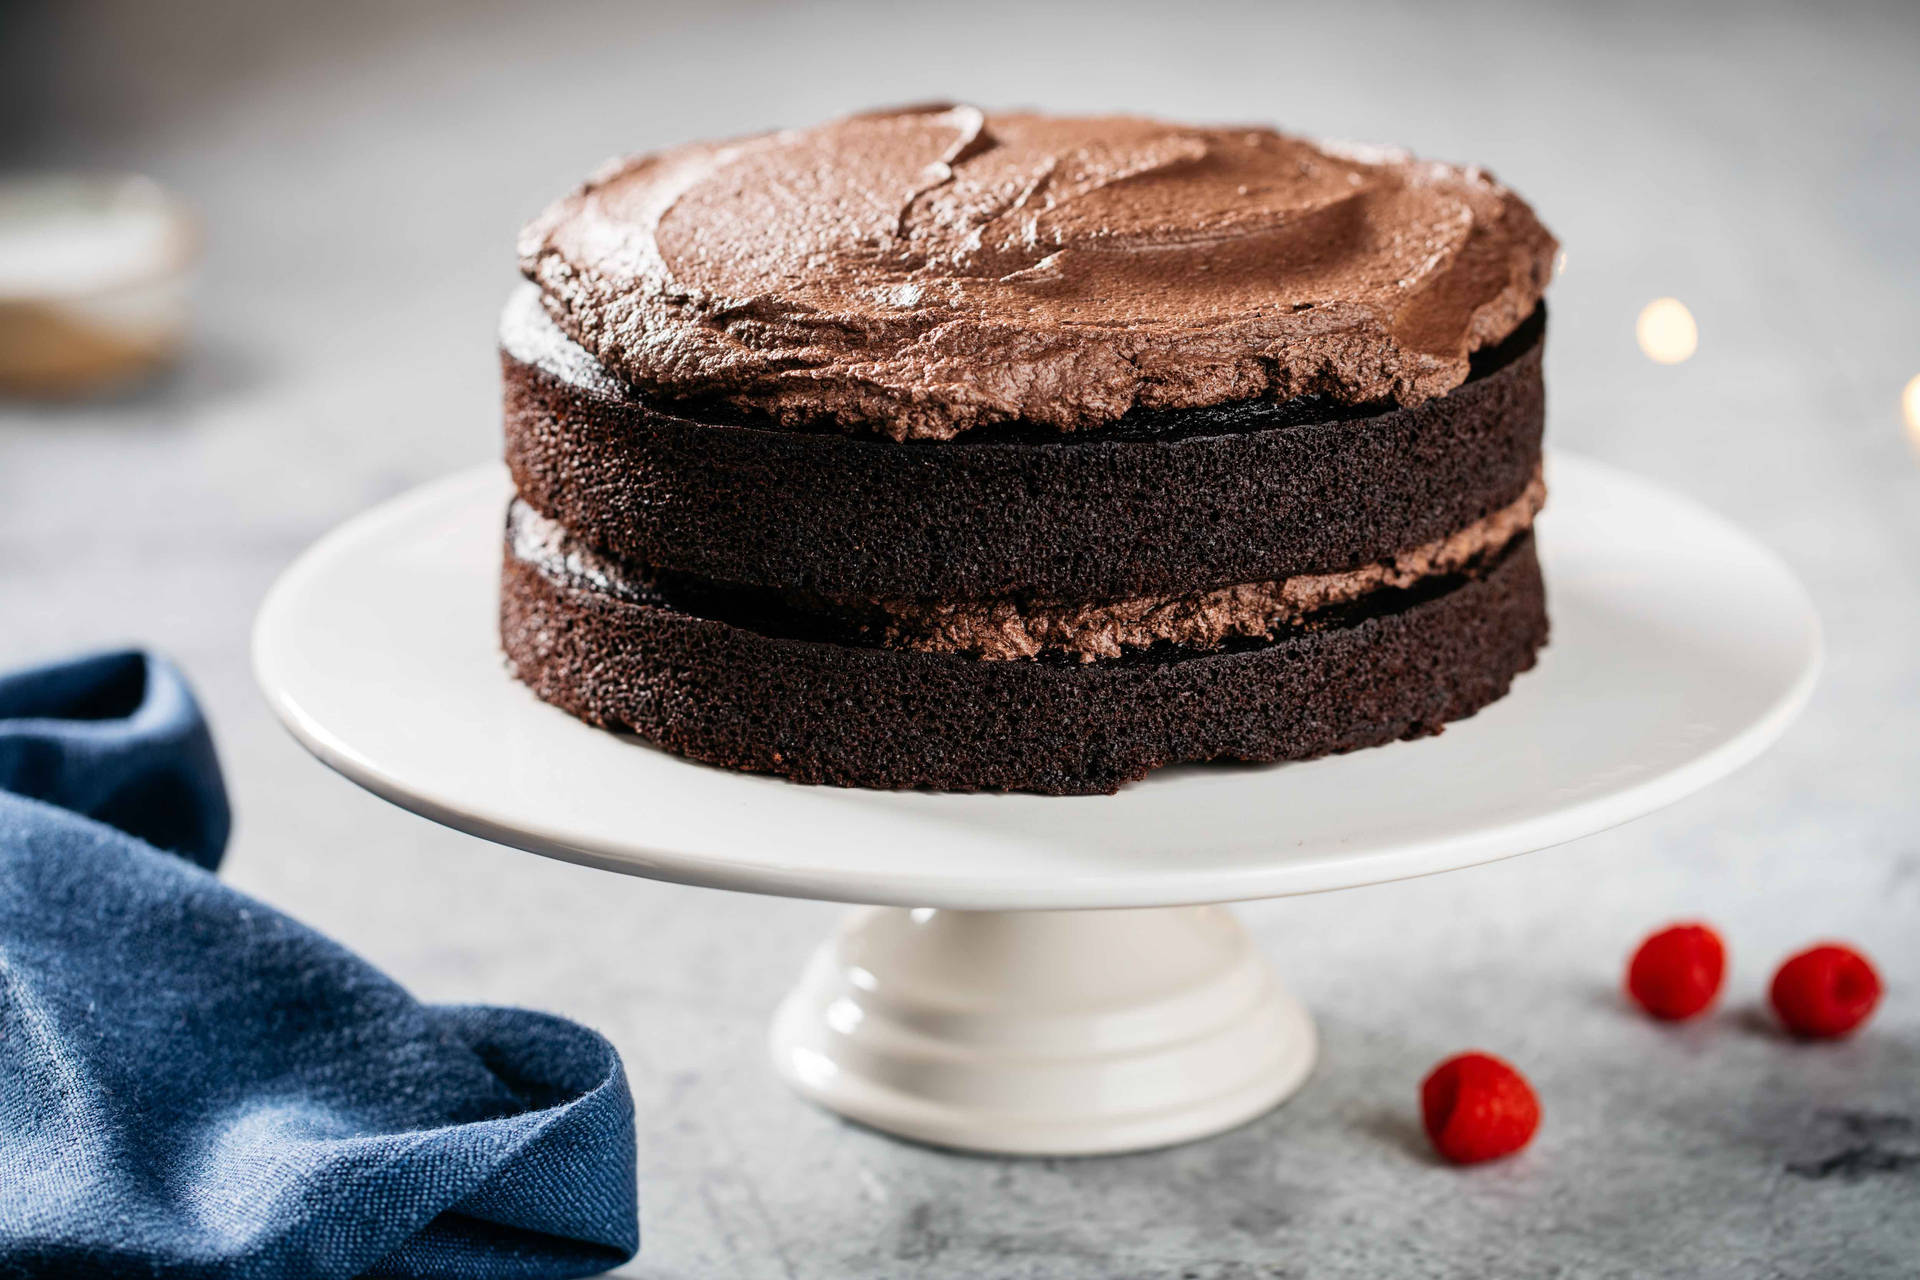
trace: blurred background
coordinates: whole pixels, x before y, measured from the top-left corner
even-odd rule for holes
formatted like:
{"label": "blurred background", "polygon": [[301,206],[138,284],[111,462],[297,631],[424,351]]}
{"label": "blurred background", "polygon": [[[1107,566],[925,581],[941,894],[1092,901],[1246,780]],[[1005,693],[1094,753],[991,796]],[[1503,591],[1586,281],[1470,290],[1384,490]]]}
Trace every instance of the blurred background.
{"label": "blurred background", "polygon": [[[533,1004],[597,1025],[623,1049],[639,1106],[645,1247],[630,1276],[1634,1275],[1913,1276],[1920,1258],[1920,382],[1920,6],[1817,4],[910,4],[44,3],[0,4],[0,177],[61,170],[148,174],[193,212],[200,238],[187,340],[173,368],[98,396],[0,398],[0,666],[111,643],[153,644],[182,662],[208,701],[239,811],[228,879],[355,947],[429,999]],[[852,1128],[787,1096],[764,1063],[765,1018],[836,909],[681,889],[546,862],[448,832],[383,805],[312,763],[272,722],[247,670],[249,619],[273,576],[321,532],[377,501],[498,452],[495,316],[513,282],[516,227],[608,155],[926,98],[1266,123],[1484,165],[1528,197],[1567,248],[1551,299],[1549,442],[1658,478],[1738,520],[1796,566],[1828,627],[1829,667],[1808,715],[1763,762],[1676,809],[1556,852],[1440,878],[1247,907],[1247,919],[1322,1022],[1324,1066],[1298,1099],[1246,1129],[1190,1148],[1111,1160],[1008,1162],[938,1155]],[[1412,1091],[1427,1064],[1469,1044],[1514,1057],[1543,1092],[1547,1128],[1521,1160],[1466,1176],[1432,1165],[1419,1142]],[[1784,1047],[1755,1012],[1774,959],[1829,935],[1859,944],[1881,964],[1891,994],[1867,1033],[1836,1048]],[[1710,1024],[1663,1031],[1624,1013],[1615,989],[1627,950],[1655,925],[1693,915],[1718,921],[1734,952],[1726,1010]]]}

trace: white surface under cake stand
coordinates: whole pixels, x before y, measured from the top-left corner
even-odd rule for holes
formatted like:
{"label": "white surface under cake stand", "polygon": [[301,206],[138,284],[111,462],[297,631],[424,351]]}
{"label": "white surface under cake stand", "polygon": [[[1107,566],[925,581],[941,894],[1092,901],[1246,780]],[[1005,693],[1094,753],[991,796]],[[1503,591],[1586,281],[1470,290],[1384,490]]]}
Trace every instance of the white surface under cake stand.
{"label": "white surface under cake stand", "polygon": [[327,535],[284,573],[263,604],[254,635],[255,673],[280,719],[322,761],[395,804],[472,834],[549,856],[684,884],[866,904],[818,952],[775,1016],[771,1041],[777,1069],[805,1096],[872,1127],[941,1146],[1006,1153],[1092,1155],[1201,1138],[1251,1119],[1296,1091],[1315,1063],[1314,1025],[1221,903],[1334,889],[1459,868],[1572,840],[1647,813],[1729,774],[1776,739],[1809,697],[1821,658],[1819,627],[1806,593],[1776,556],[1695,503],[1593,462],[1559,455],[1549,461],[1550,502],[1538,525],[1553,640],[1507,698],[1435,737],[1295,765],[1177,767],[1101,798],[875,792],[805,786],[705,767],[572,720],[507,676],[494,637],[501,526],[510,483],[496,466],[457,475],[394,500]]}

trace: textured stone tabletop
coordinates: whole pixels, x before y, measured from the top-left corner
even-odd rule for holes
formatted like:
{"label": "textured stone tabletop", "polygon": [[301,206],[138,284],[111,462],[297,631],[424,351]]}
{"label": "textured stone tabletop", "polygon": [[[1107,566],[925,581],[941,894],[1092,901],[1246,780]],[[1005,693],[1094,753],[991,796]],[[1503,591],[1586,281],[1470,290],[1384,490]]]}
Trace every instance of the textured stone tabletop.
{"label": "textured stone tabletop", "polygon": [[[131,640],[168,650],[205,691],[239,808],[230,880],[345,941],[430,999],[539,1005],[603,1028],[624,1052],[638,1102],[645,1247],[631,1277],[1912,1276],[1920,1272],[1920,466],[1901,429],[1900,390],[1920,367],[1920,9],[1558,5],[1384,6],[1058,6],[988,2],[965,6],[496,6],[17,4],[0,11],[0,165],[138,167],[178,188],[204,213],[208,245],[193,352],[179,373],[123,399],[71,406],[0,405],[0,664]],[[492,334],[518,223],[612,152],[934,96],[1263,121],[1482,162],[1527,194],[1567,245],[1548,357],[1551,441],[1654,476],[1741,521],[1803,574],[1827,624],[1830,666],[1806,716],[1761,763],[1673,809],[1567,848],[1423,881],[1247,906],[1243,916],[1321,1021],[1319,1074],[1283,1109],[1225,1137],[1159,1153],[1084,1161],[970,1159],[899,1144],[806,1107],[782,1090],[764,1059],[767,1016],[837,908],[656,885],[545,861],[442,830],[358,791],[305,756],[271,720],[246,667],[249,616],[275,573],[327,527],[375,502],[495,452],[498,409]],[[1545,1128],[1520,1159],[1467,1173],[1436,1165],[1418,1135],[1414,1088],[1432,1061],[1469,1046],[1510,1055],[1542,1091]],[[1874,1022],[1850,1043],[1812,1048],[1782,1041],[1758,1010],[1770,968],[1791,949],[1826,936],[1855,941],[1879,961],[1890,992]],[[1660,1029],[1622,1009],[1618,972],[1642,932],[1687,915],[1719,923],[1734,962],[1724,1008],[1699,1026]],[[1635,348],[1635,314],[1662,294],[1684,299],[1700,323],[1698,355],[1660,367]]]}

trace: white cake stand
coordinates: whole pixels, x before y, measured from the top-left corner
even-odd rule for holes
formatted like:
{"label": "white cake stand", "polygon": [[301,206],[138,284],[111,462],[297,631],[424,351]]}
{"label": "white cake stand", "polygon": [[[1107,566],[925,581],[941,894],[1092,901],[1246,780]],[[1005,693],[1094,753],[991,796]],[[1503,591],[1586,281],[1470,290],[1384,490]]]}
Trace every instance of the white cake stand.
{"label": "white cake stand", "polygon": [[286,572],[264,602],[253,640],[257,676],[280,719],[325,763],[397,805],[483,838],[606,869],[694,885],[867,904],[817,954],[773,1020],[777,1069],[805,1096],[878,1129],[943,1146],[1006,1153],[1081,1154],[1148,1148],[1208,1135],[1255,1117],[1298,1088],[1316,1058],[1314,1026],[1220,902],[1320,891],[1454,869],[1571,840],[1639,816],[1723,777],[1773,742],[1810,695],[1820,658],[1819,626],[1806,594],[1779,559],[1700,506],[1596,463],[1560,456],[1548,464],[1552,499],[1538,529],[1554,631],[1549,649],[1506,699],[1434,738],[1290,766],[1171,768],[1108,798],[888,793],[806,786],[703,767],[583,724],[540,702],[505,674],[495,640],[496,580],[507,479],[495,466],[458,475],[399,498],[328,535]]}

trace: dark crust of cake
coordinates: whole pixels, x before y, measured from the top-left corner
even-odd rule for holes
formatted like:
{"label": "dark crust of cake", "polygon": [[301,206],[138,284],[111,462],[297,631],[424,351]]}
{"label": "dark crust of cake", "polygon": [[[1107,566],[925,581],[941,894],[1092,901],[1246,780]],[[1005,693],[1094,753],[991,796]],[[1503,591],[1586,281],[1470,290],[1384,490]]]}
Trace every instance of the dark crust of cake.
{"label": "dark crust of cake", "polygon": [[1434,541],[1512,502],[1525,490],[1539,463],[1545,399],[1541,371],[1544,308],[1505,343],[1476,357],[1476,374],[1456,390],[1412,408],[1347,409],[1330,403],[1252,403],[1137,417],[1066,437],[1009,427],[936,443],[854,438],[829,429],[790,429],[653,403],[609,384],[578,347],[554,357],[504,348],[506,457],[520,495],[542,513],[614,557],[723,582],[797,590],[832,598],[977,599],[1015,592],[1037,599],[1098,601],[1341,570]]}
{"label": "dark crust of cake", "polygon": [[1108,793],[1165,765],[1221,759],[1255,762],[1303,759],[1432,734],[1504,696],[1514,675],[1531,667],[1548,634],[1544,592],[1531,533],[1482,572],[1396,597],[1397,607],[1363,610],[1341,622],[1257,644],[1089,663],[1001,662],[768,635],[737,624],[618,598],[555,578],[508,552],[503,573],[500,632],[510,668],[543,699],[599,727],[632,731],[677,754],[732,769],[777,774],[801,782],[889,789],[1014,790],[1056,794]]}

